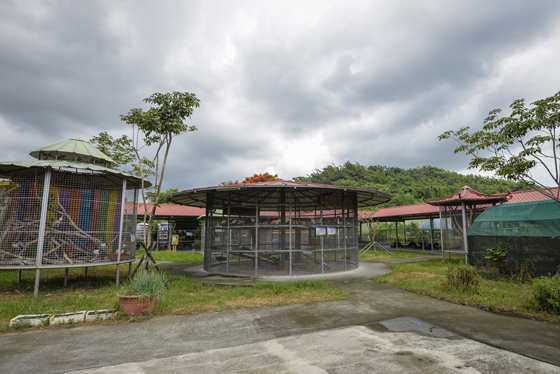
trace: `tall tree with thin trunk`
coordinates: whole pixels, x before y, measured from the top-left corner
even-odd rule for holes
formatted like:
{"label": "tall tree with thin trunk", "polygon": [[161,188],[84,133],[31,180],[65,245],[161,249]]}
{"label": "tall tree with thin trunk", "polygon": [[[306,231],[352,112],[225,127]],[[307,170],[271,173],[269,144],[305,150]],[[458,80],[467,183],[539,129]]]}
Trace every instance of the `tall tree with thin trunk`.
{"label": "tall tree with thin trunk", "polygon": [[[512,112],[509,116],[499,117],[501,109],[495,109],[490,112],[481,131],[469,133],[470,127],[462,128],[456,131],[447,131],[439,136],[439,140],[452,138],[461,144],[455,149],[455,153],[463,152],[472,157],[468,167],[493,172],[499,176],[510,180],[519,181],[530,187],[537,189],[543,195],[554,200],[560,205],[560,91],[554,95],[534,102],[531,107],[526,107],[524,99],[515,100],[510,106]],[[537,179],[533,174],[534,168],[538,166],[543,170],[548,177],[544,180]]]}
{"label": "tall tree with thin trunk", "polygon": [[[144,207],[144,224],[148,223],[146,232],[151,233],[157,204],[153,204],[151,211],[148,210],[147,201],[147,194],[145,181],[150,177],[154,177],[153,190],[149,196],[153,202],[158,202],[161,190],[170,148],[174,138],[185,133],[198,130],[195,126],[190,126],[185,123],[186,119],[191,117],[195,108],[199,108],[200,102],[194,93],[173,92],[164,94],[155,93],[143,101],[152,105],[147,111],[137,108],[132,109],[125,115],[121,115],[121,120],[132,126],[132,136],[124,135],[116,139],[114,139],[104,131],[90,141],[103,151],[123,165],[127,164],[132,167],[132,172],[142,178],[141,194]],[[144,233],[144,243],[148,249],[151,245],[151,235]],[[153,157],[144,157],[144,152],[148,150],[154,150]]]}

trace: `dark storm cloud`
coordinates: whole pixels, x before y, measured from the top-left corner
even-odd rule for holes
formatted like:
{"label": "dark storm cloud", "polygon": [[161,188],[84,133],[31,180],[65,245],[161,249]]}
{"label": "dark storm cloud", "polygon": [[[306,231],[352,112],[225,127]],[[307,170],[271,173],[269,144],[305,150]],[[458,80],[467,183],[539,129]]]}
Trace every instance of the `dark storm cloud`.
{"label": "dark storm cloud", "polygon": [[189,121],[200,130],[175,138],[164,183],[168,187],[188,188],[239,179],[256,172],[278,172],[285,178],[306,174],[332,163],[356,162],[409,168],[428,164],[463,171],[469,160],[461,155],[453,155],[454,142],[439,142],[436,137],[444,131],[467,126],[479,127],[489,110],[499,107],[505,109],[515,98],[528,97],[529,102],[558,92],[557,46],[560,41],[559,1],[375,1],[317,1],[295,2],[287,1],[240,1],[147,1],[27,2],[3,1],[0,6],[0,119],[2,159],[28,159],[28,151],[73,137],[89,138],[103,130],[117,135],[131,131],[118,117],[135,107],[147,108],[141,100],[155,92],[186,91],[196,93],[202,103]]}

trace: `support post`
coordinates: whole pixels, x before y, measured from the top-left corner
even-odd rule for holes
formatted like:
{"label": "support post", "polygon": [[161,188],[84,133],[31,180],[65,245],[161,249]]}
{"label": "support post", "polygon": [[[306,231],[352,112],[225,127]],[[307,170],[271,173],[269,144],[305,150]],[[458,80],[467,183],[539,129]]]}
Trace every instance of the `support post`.
{"label": "support post", "polygon": [[434,232],[434,222],[433,217],[430,217],[430,231],[431,249],[432,253],[434,250],[434,239],[435,241]]}
{"label": "support post", "polygon": [[347,210],[345,206],[345,194],[343,190],[342,195],[342,206],[343,226],[343,270],[346,271],[346,258],[347,238],[347,231],[346,220]]}
{"label": "support post", "polygon": [[64,282],[63,287],[66,288],[68,283],[68,277],[69,269],[67,268],[65,268]]}
{"label": "support post", "polygon": [[468,260],[468,247],[467,234],[468,234],[467,230],[466,213],[466,209],[464,201],[462,203],[462,210],[463,230],[464,254],[465,264],[467,264]]}
{"label": "support post", "polygon": [[[386,242],[389,243],[388,227],[388,222],[384,222],[386,223]],[[374,239],[375,241],[375,238]]]}
{"label": "support post", "polygon": [[119,236],[117,256],[116,282],[116,286],[119,287],[120,277],[120,265],[122,248],[123,238],[123,227],[124,219],[125,197],[127,183],[126,179],[123,179],[121,198],[121,208],[120,217],[119,232]]}
{"label": "support post", "polygon": [[[226,275],[229,275],[229,255],[231,248],[231,229],[230,225],[231,217],[231,191],[229,191],[228,196],[228,212],[227,231],[226,238],[227,242],[226,249]],[[243,238],[238,239],[241,241],[242,239]]]}
{"label": "support post", "polygon": [[254,260],[255,258],[255,276],[259,275],[258,274],[258,262],[259,256],[258,258],[259,242],[259,189],[257,189],[256,203],[255,212],[256,215],[255,220],[255,255]]}
{"label": "support post", "polygon": [[398,223],[396,220],[395,223],[396,237],[395,248],[398,248]]}
{"label": "support post", "polygon": [[[323,275],[324,271],[324,236],[321,236],[320,241],[321,239],[321,265],[320,263],[321,268],[321,272]],[[320,210],[320,224],[322,227],[323,223],[323,205],[321,205]]]}
{"label": "support post", "polygon": [[[442,219],[441,204],[439,207],[440,231],[440,235],[441,245],[442,257],[444,263],[445,261],[444,249],[444,245],[443,226],[444,226],[443,223]],[[445,225],[446,227],[448,226],[446,225]]]}
{"label": "support post", "polygon": [[23,270],[19,269],[17,275],[17,284],[20,284],[21,283],[22,271]]}
{"label": "support post", "polygon": [[289,236],[289,274],[291,277],[292,273],[292,204],[292,200],[290,197],[289,202]]}
{"label": "support post", "polygon": [[38,297],[39,286],[40,278],[40,268],[42,265],[42,259],[44,246],[44,242],[46,227],[46,219],[48,207],[48,199],[50,187],[51,175],[52,172],[50,167],[47,168],[45,173],[43,191],[41,208],[40,223],[38,237],[36,260],[36,275],[34,293],[34,297]]}

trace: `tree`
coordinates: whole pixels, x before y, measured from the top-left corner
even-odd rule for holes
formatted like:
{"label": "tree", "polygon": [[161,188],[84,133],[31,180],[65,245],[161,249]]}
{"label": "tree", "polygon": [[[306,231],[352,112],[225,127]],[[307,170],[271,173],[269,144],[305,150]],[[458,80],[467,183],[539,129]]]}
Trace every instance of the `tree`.
{"label": "tree", "polygon": [[469,169],[476,168],[486,171],[490,171],[508,180],[519,181],[530,187],[534,188],[547,197],[555,200],[560,207],[559,188],[556,192],[544,183],[536,179],[531,173],[536,166],[542,166],[556,187],[560,187],[560,157],[559,153],[560,143],[560,91],[554,95],[534,102],[530,108],[526,108],[524,99],[515,100],[510,106],[512,113],[505,117],[499,117],[500,109],[493,109],[484,121],[483,130],[469,134],[470,127],[461,128],[457,131],[447,131],[438,137],[439,140],[452,138],[461,145],[455,149],[455,153],[463,152],[473,157],[469,164]]}
{"label": "tree", "polygon": [[267,172],[263,173],[265,174],[254,174],[254,175],[250,177],[246,177],[243,182],[244,183],[255,183],[272,181],[279,180],[278,175],[279,174],[272,175]]}
{"label": "tree", "polygon": [[171,203],[167,201],[167,196],[168,196],[179,191],[179,189],[177,188],[168,188],[167,190],[163,191],[161,191],[159,197],[157,201],[155,199],[155,193],[150,191],[146,192],[146,195],[148,202],[158,204],[156,205],[167,204],[171,204]]}
{"label": "tree", "polygon": [[[132,136],[125,135],[115,139],[104,132],[91,139],[92,143],[110,156],[122,166],[128,166],[132,168],[132,172],[141,178],[141,190],[144,207],[144,224],[148,223],[147,232],[152,231],[154,217],[157,204],[153,204],[151,212],[147,209],[148,197],[151,201],[159,202],[166,165],[173,138],[179,135],[197,130],[196,126],[188,126],[184,121],[191,117],[194,109],[199,107],[199,100],[194,93],[182,93],[176,91],[172,93],[156,93],[142,101],[152,105],[147,111],[137,108],[132,109],[125,115],[121,115],[121,120],[132,126]],[[153,191],[148,193],[144,183],[150,176],[154,176]],[[155,150],[152,158],[148,158],[142,154],[146,149]],[[151,244],[151,235],[144,235],[144,243],[148,249]]]}
{"label": "tree", "polygon": [[262,174],[255,174],[252,176],[247,177],[241,182],[238,181],[240,180],[233,181],[221,182],[220,185],[231,185],[241,183],[255,183],[273,181],[282,179],[278,178],[278,174],[272,175],[267,172],[266,172]]}

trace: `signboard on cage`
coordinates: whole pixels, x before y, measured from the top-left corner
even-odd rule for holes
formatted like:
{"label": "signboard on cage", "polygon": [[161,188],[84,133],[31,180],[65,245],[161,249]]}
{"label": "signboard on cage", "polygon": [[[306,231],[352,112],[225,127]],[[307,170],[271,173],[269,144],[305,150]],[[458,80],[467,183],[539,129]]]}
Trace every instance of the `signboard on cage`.
{"label": "signboard on cage", "polygon": [[327,227],[327,235],[335,235],[336,233],[336,227],[329,226],[331,227]]}
{"label": "signboard on cage", "polygon": [[317,226],[316,229],[316,235],[318,236],[322,236],[326,235],[326,227],[324,226]]}

